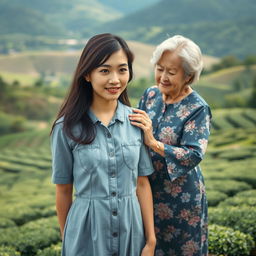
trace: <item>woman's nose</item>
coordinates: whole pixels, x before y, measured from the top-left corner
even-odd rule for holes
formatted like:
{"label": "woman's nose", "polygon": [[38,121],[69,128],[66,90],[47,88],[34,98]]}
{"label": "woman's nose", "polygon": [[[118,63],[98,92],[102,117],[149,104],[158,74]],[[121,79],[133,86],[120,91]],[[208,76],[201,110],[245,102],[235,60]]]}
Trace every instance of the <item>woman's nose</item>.
{"label": "woman's nose", "polygon": [[163,72],[161,75],[161,80],[164,81],[168,81],[168,76],[166,72]]}
{"label": "woman's nose", "polygon": [[119,78],[118,74],[114,73],[113,73],[109,81],[109,83],[114,84],[118,84],[119,82]]}

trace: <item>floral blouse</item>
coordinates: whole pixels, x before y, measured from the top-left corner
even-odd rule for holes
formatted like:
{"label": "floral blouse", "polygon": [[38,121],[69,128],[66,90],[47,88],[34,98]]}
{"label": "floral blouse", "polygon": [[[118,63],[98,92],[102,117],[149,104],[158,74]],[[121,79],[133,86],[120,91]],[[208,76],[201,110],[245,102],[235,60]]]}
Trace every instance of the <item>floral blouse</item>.
{"label": "floral blouse", "polygon": [[195,91],[190,94],[179,102],[172,104],[167,104],[163,102],[162,95],[158,88],[155,86],[146,90],[139,104],[139,108],[147,112],[152,121],[154,137],[164,144],[165,158],[151,150],[151,156],[155,171],[150,177],[154,201],[154,207],[155,227],[157,239],[156,256],[206,256],[208,251],[207,236],[207,203],[203,178],[199,164],[203,157],[206,150],[208,140],[211,115],[210,109],[208,105],[200,95]]}

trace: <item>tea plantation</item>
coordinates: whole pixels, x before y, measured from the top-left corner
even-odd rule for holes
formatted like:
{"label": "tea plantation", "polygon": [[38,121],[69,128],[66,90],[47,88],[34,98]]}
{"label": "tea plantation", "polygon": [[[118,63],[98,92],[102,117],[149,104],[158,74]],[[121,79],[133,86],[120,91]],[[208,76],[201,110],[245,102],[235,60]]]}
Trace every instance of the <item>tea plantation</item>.
{"label": "tea plantation", "polygon": [[[255,255],[256,227],[256,110],[250,109],[231,109],[227,110],[213,110],[213,117],[212,132],[207,154],[201,165],[203,169],[209,203],[209,250],[211,254],[232,256],[245,255]],[[0,136],[0,256],[59,256],[61,245],[59,230],[55,210],[55,187],[51,182],[51,157],[49,145],[49,130]]]}

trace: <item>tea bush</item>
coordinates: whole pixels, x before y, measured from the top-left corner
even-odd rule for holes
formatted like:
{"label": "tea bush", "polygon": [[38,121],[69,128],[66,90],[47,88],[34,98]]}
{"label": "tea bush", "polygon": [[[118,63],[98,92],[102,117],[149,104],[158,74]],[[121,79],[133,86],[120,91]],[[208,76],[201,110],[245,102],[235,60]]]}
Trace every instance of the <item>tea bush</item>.
{"label": "tea bush", "polygon": [[60,256],[61,254],[61,243],[57,243],[59,244],[53,245],[50,247],[46,248],[42,250],[39,250],[36,255],[37,256]]}
{"label": "tea bush", "polygon": [[0,244],[13,247],[23,255],[32,256],[36,255],[37,251],[44,248],[56,243],[60,241],[60,236],[56,217],[52,218],[42,219],[36,221],[30,222],[24,225],[19,228],[8,228],[4,230],[5,231],[0,233]]}
{"label": "tea bush", "polygon": [[214,206],[218,205],[218,203],[226,199],[228,196],[224,193],[218,191],[214,191],[210,190],[208,191],[207,192],[208,205],[210,206]]}
{"label": "tea bush", "polygon": [[212,224],[216,224],[225,226],[233,228],[234,230],[238,230],[247,234],[250,234],[256,242],[256,211],[255,207],[222,207],[218,206],[217,208],[209,208],[209,223]]}
{"label": "tea bush", "polygon": [[209,252],[215,255],[238,256],[245,255],[249,255],[251,250],[255,245],[255,244],[252,237],[239,231],[235,231],[234,229],[225,227],[224,226],[214,225],[210,225],[209,228]]}
{"label": "tea bush", "polygon": [[0,246],[0,256],[19,256],[21,255],[19,251],[18,253],[15,249],[15,248],[4,246]]}
{"label": "tea bush", "polygon": [[233,197],[228,198],[219,204],[220,207],[229,206],[247,206],[256,207],[256,190],[248,190],[246,191],[245,191],[238,193]]}
{"label": "tea bush", "polygon": [[250,185],[244,182],[232,180],[213,180],[205,179],[206,188],[209,192],[211,190],[215,191],[218,191],[227,194],[227,195],[232,196],[237,193],[244,190],[248,190],[252,188]]}

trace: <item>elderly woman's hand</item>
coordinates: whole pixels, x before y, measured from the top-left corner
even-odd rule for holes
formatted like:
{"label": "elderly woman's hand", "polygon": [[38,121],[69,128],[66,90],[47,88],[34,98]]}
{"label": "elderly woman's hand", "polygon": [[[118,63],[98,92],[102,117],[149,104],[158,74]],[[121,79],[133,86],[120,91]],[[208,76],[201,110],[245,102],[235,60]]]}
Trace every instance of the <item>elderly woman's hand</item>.
{"label": "elderly woman's hand", "polygon": [[140,128],[144,131],[144,142],[147,146],[152,147],[154,144],[155,146],[156,141],[153,135],[152,121],[151,120],[145,111],[138,109],[133,109],[134,114],[130,114],[129,117],[129,118],[132,124]]}

